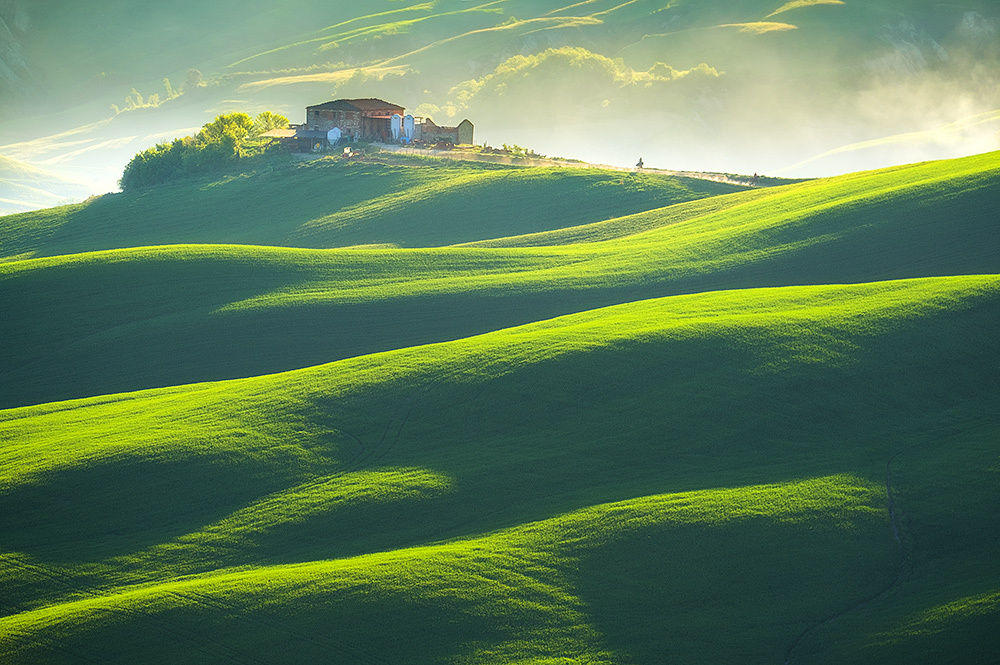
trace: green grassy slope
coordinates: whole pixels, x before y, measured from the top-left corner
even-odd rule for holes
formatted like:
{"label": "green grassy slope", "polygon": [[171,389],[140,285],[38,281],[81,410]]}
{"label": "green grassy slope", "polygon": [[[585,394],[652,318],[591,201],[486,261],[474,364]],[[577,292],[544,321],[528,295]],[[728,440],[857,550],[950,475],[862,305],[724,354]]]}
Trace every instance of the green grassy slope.
{"label": "green grassy slope", "polygon": [[0,533],[4,534],[1,652],[18,662],[70,662],[98,652],[103,662],[291,662],[336,656],[368,662],[567,662],[614,663],[853,660],[905,662],[897,645],[921,649],[920,627],[931,621],[934,646],[957,662],[987,662],[996,639],[984,623],[996,615],[997,508],[998,360],[992,328],[1000,313],[1000,282],[996,276],[965,276],[841,286],[811,286],[706,293],[630,303],[441,344],[405,349],[282,374],[42,405],[0,412]]}
{"label": "green grassy slope", "polygon": [[[181,246],[102,252],[0,264],[0,305],[8,315],[0,327],[11,353],[0,360],[7,382],[0,389],[0,403],[11,406],[111,392],[273,372],[371,352],[457,338],[563,314],[643,298],[718,289],[866,281],[940,275],[995,273],[1000,270],[996,231],[1000,202],[995,194],[1000,178],[1000,152],[986,155],[820,180],[727,198],[717,211],[696,204],[687,218],[670,209],[640,214],[641,224],[628,217],[596,225],[595,237],[611,240],[542,247],[467,247],[428,249],[316,250],[223,246]],[[590,230],[571,229],[570,239],[585,239]],[[650,220],[662,214],[663,227],[654,227]]]}
{"label": "green grassy slope", "polygon": [[[474,242],[468,246],[507,247],[566,244],[614,240],[649,232],[645,238],[667,239],[690,235],[688,226],[652,233],[657,229],[682,222],[699,227],[699,233],[712,230],[732,235],[748,232],[752,234],[763,228],[806,226],[810,233],[822,228],[837,232],[847,225],[876,226],[920,232],[920,226],[946,226],[956,230],[960,243],[965,234],[957,226],[967,223],[964,217],[986,220],[997,215],[997,201],[993,194],[1000,171],[1000,151],[955,160],[935,161],[819,179],[782,187],[707,198],[665,208],[584,225],[518,236]],[[931,208],[927,215],[915,214],[924,203]]]}
{"label": "green grassy slope", "polygon": [[[285,164],[213,182],[193,182],[0,220],[0,340],[0,662],[284,662],[637,664],[746,662],[991,663],[1000,647],[999,467],[1000,355],[994,336],[1000,316],[1000,152],[748,191],[667,177],[440,163]],[[410,246],[318,248],[366,242]]]}
{"label": "green grassy slope", "polygon": [[34,212],[0,219],[0,255],[56,255],[113,248],[192,243],[221,243],[323,247],[386,243],[412,247],[445,245],[519,233],[543,231],[605,220],[609,217],[740,190],[737,186],[701,180],[646,174],[636,176],[594,169],[523,168],[427,159],[413,164],[345,163],[330,159],[304,163],[269,161],[243,173],[155,188],[141,193],[108,195],[77,205]]}

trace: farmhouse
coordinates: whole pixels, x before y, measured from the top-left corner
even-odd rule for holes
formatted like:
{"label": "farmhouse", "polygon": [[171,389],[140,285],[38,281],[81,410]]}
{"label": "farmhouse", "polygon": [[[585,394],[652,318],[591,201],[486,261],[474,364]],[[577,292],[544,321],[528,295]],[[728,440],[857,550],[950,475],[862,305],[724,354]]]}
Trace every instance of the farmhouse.
{"label": "farmhouse", "polygon": [[342,99],[306,107],[306,126],[311,130],[318,130],[326,132],[337,127],[343,136],[356,139],[373,140],[388,142],[392,139],[392,128],[391,123],[393,116],[403,117],[404,107],[377,99]]}
{"label": "farmhouse", "polygon": [[404,107],[380,99],[367,98],[363,99],[340,99],[306,107],[306,123],[270,131],[263,136],[279,140],[295,151],[312,151],[329,147],[341,140],[407,144],[428,143],[472,144],[474,140],[474,125],[467,119],[452,127],[436,125],[430,118],[417,117],[405,113]]}

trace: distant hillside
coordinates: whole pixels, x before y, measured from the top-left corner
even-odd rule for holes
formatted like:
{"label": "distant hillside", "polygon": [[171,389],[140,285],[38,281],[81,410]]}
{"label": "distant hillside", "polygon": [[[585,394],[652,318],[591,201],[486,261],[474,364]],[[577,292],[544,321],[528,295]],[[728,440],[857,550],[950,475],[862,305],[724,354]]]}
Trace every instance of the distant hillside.
{"label": "distant hillside", "polygon": [[[134,389],[268,373],[378,351],[447,340],[625,301],[718,289],[855,282],[918,277],[1000,272],[996,230],[1000,202],[994,194],[1000,182],[1000,152],[974,157],[857,174],[677,205],[552,234],[548,246],[321,250],[223,245],[181,245],[77,254],[0,264],[0,305],[9,315],[0,328],[12,354],[0,359],[0,370],[10,379],[0,387],[0,404],[11,406]],[[481,215],[473,210],[453,228],[476,227]],[[519,225],[520,207],[511,201],[504,214]],[[530,244],[518,238],[490,244]],[[407,225],[393,227],[405,237]],[[206,224],[214,219],[206,207]]]}
{"label": "distant hillside", "polygon": [[521,233],[551,230],[744,189],[738,186],[690,178],[589,169],[504,167],[491,164],[424,159],[399,163],[381,161],[377,156],[367,163],[346,163],[326,158],[307,163],[275,159],[234,173],[153,188],[139,193],[111,194],[78,205],[35,212],[0,219],[0,257],[27,253],[40,256],[147,245],[213,243],[324,247],[370,244],[392,244],[405,247],[447,245]]}
{"label": "distant hillside", "polygon": [[21,162],[0,156],[0,215],[7,215],[22,211],[51,206],[82,199],[87,196],[88,189],[85,185],[69,181]]}

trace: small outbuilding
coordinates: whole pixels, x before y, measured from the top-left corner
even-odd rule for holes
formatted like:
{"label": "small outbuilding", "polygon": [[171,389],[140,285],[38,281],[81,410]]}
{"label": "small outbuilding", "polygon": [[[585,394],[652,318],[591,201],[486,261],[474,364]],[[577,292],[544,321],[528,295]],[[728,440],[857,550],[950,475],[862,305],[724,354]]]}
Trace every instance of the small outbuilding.
{"label": "small outbuilding", "polygon": [[314,151],[316,144],[325,147],[327,142],[327,132],[316,130],[311,130],[302,125],[287,128],[273,129],[261,135],[264,138],[276,139],[282,144],[288,147],[293,152],[298,152],[302,153]]}
{"label": "small outbuilding", "polygon": [[436,125],[430,118],[424,118],[416,133],[416,139],[428,143],[444,142],[459,145],[470,145],[474,143],[474,125],[467,118],[454,127]]}

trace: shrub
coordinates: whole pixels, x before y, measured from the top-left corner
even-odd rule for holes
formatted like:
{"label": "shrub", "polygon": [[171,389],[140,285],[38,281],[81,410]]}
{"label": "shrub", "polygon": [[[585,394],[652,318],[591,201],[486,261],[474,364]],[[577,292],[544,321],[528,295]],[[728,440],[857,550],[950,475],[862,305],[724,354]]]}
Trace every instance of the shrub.
{"label": "shrub", "polygon": [[241,158],[265,152],[270,146],[270,142],[260,138],[261,134],[274,128],[288,126],[288,119],[281,115],[266,111],[253,118],[245,113],[233,113],[220,115],[205,125],[197,135],[176,139],[169,143],[160,144],[137,154],[127,165],[119,182],[123,191],[132,191],[172,181],[187,176],[216,170]]}

